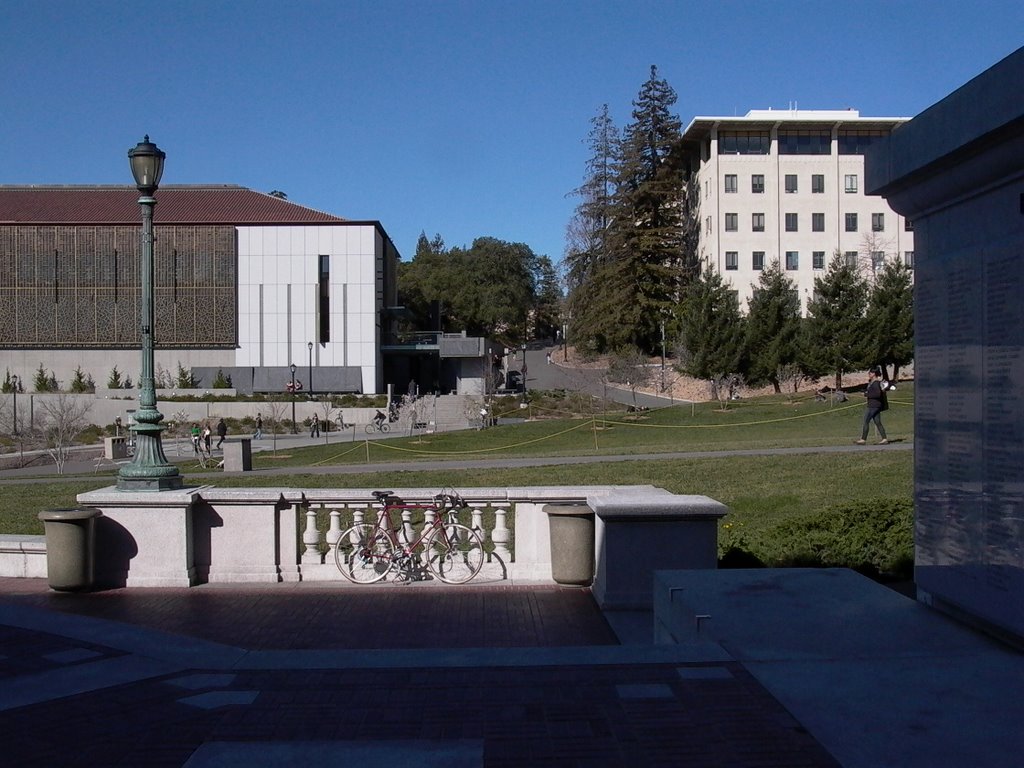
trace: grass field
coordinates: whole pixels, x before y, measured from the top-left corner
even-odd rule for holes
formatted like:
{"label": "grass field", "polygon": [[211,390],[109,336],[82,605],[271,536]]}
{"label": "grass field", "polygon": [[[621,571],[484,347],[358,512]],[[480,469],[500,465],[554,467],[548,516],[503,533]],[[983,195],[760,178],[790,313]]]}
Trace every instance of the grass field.
{"label": "grass field", "polygon": [[[849,445],[859,434],[863,405],[856,393],[850,403],[831,405],[806,396],[799,400],[780,395],[735,403],[724,413],[715,405],[681,406],[627,416],[542,420],[490,429],[378,441],[333,444],[255,454],[253,474],[228,476],[194,472],[194,461],[181,465],[188,482],[234,486],[337,487],[405,487],[630,484],[651,484],[673,492],[705,494],[728,505],[732,511],[722,523],[753,536],[781,522],[847,503],[909,499],[912,495],[912,451],[898,450],[808,453],[797,455],[756,455],[628,460],[582,465],[496,469],[433,469],[342,474],[302,472],[305,467],[432,460],[545,456],[627,455],[730,450],[766,451],[774,448]],[[0,533],[42,533],[36,514],[42,509],[75,505],[75,494],[112,484],[113,476],[108,474],[22,484],[0,484]],[[905,385],[889,399],[892,407],[883,417],[891,439],[912,439],[913,387]],[[290,473],[260,474],[259,469],[292,468]]]}

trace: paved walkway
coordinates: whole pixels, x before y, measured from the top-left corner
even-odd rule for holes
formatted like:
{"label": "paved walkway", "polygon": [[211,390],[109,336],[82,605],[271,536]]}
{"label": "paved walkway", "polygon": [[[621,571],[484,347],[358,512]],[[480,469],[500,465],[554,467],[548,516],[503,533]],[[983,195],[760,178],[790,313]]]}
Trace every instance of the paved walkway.
{"label": "paved walkway", "polygon": [[6,764],[81,766],[402,766],[837,766],[836,762],[743,666],[709,644],[651,645],[650,615],[604,617],[586,590],[551,587],[376,588],[342,589],[304,584],[116,591],[80,595],[51,593],[41,580],[0,579],[0,726]]}

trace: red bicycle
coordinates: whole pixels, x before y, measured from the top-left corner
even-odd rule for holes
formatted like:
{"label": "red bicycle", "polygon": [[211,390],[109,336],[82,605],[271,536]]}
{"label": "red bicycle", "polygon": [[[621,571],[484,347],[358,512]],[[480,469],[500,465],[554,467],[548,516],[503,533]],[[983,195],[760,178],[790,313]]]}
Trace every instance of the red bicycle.
{"label": "red bicycle", "polygon": [[[352,526],[341,534],[335,552],[335,561],[342,574],[353,583],[368,584],[380,581],[393,571],[404,575],[406,582],[425,577],[427,571],[442,582],[461,585],[475,577],[482,567],[485,555],[482,540],[476,531],[458,522],[458,513],[468,505],[456,491],[439,493],[432,504],[404,504],[389,491],[373,491],[379,507],[376,523],[363,522]],[[400,530],[392,518],[392,512],[423,513],[424,524],[418,535],[408,538],[404,526]]]}

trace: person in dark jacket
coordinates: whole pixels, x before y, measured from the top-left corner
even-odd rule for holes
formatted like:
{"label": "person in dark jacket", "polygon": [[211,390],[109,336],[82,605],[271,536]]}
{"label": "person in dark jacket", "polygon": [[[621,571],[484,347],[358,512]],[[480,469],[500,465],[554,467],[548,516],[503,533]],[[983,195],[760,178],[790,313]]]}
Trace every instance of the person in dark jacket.
{"label": "person in dark jacket", "polygon": [[868,383],[865,390],[866,406],[863,419],[862,434],[861,438],[856,441],[857,444],[865,444],[868,436],[870,424],[873,420],[880,440],[879,444],[883,445],[888,443],[886,433],[881,420],[881,412],[888,409],[888,405],[885,390],[881,381],[879,371],[873,367],[868,373]]}
{"label": "person in dark jacket", "polygon": [[227,433],[227,427],[225,422],[223,418],[221,418],[216,426],[216,430],[219,438],[217,443],[216,448],[220,449],[225,438]]}

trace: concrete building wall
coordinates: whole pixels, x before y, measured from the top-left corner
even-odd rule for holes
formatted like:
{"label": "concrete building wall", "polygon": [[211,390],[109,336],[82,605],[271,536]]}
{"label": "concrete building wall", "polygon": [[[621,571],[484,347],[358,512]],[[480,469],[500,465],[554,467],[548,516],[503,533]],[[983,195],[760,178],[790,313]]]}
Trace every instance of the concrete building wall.
{"label": "concrete building wall", "polygon": [[1019,300],[1024,287],[1024,109],[1019,85],[1024,79],[1024,47],[900,128],[868,157],[868,188],[915,221],[918,251],[915,292],[916,380],[915,441],[915,576],[920,599],[1014,637],[1020,643],[1024,637],[1024,399],[1024,307]]}

